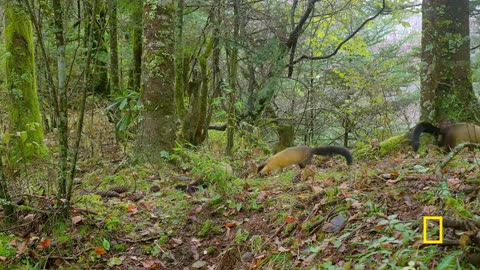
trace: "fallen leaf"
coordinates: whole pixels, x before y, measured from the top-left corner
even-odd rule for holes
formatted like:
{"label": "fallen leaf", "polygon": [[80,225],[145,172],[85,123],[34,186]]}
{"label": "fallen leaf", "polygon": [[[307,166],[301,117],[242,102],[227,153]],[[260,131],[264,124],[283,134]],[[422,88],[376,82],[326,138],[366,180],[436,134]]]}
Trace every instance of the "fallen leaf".
{"label": "fallen leaf", "polygon": [[292,223],[296,221],[297,219],[297,217],[293,216],[287,216],[286,215],[285,220],[287,223]]}
{"label": "fallen leaf", "polygon": [[95,253],[98,255],[103,255],[107,253],[107,250],[106,252],[105,248],[99,246],[95,248]]}
{"label": "fallen leaf", "polygon": [[154,264],[155,262],[152,260],[142,260],[141,262],[144,268],[151,268]]}
{"label": "fallen leaf", "polygon": [[236,224],[232,222],[227,222],[225,225],[226,227],[231,228],[236,226]]}
{"label": "fallen leaf", "polygon": [[136,214],[138,211],[138,209],[136,205],[130,204],[129,204],[127,208],[127,212],[132,212],[130,213]]}
{"label": "fallen leaf", "polygon": [[35,216],[34,214],[29,214],[24,217],[22,218],[26,221],[33,221]]}
{"label": "fallen leaf", "polygon": [[41,249],[43,250],[44,249],[48,249],[46,248],[50,247],[51,242],[50,239],[46,238],[48,239],[44,239],[46,240],[40,242],[39,244]]}
{"label": "fallen leaf", "polygon": [[6,262],[7,258],[8,257],[0,256],[0,261],[5,262]]}
{"label": "fallen leaf", "polygon": [[72,217],[72,223],[75,224],[76,224],[83,220],[83,217],[79,215],[77,216]]}
{"label": "fallen leaf", "polygon": [[26,252],[28,248],[25,242],[21,242],[17,244],[17,253],[18,255],[25,254],[25,252]]}
{"label": "fallen leaf", "polygon": [[179,238],[171,238],[169,241],[170,244],[174,247],[176,247],[182,244],[183,242],[183,240]]}
{"label": "fallen leaf", "polygon": [[203,267],[206,266],[207,263],[204,261],[197,261],[192,264],[192,268],[198,269]]}
{"label": "fallen leaf", "polygon": [[151,210],[155,208],[156,206],[155,204],[146,202],[142,202],[141,205],[143,205],[146,209]]}
{"label": "fallen leaf", "polygon": [[125,258],[126,257],[123,256],[119,257],[115,257],[111,258],[107,264],[107,265],[112,266],[118,266],[122,264]]}
{"label": "fallen leaf", "polygon": [[262,202],[266,199],[267,195],[268,194],[264,191],[261,191],[258,195],[256,201],[257,203],[261,203]]}

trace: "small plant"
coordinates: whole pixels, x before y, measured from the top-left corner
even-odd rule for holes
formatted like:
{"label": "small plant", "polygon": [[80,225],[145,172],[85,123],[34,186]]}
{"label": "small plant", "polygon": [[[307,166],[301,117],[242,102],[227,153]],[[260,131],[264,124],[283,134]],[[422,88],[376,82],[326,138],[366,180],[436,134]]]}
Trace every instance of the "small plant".
{"label": "small plant", "polygon": [[116,133],[119,138],[124,141],[128,139],[133,137],[135,129],[137,128],[139,123],[141,120],[141,113],[143,106],[140,100],[140,93],[129,89],[127,89],[120,92],[114,99],[114,100],[106,109],[110,119],[115,123]]}
{"label": "small plant", "polygon": [[105,225],[108,230],[109,231],[114,232],[112,231],[117,231],[121,224],[121,221],[117,218],[119,217],[111,217],[105,220]]}
{"label": "small plant", "polygon": [[240,244],[245,242],[249,239],[250,235],[250,232],[246,230],[242,230],[241,227],[237,232],[235,236],[235,240],[234,240],[236,244]]}
{"label": "small plant", "polygon": [[198,233],[198,236],[202,238],[206,237],[212,228],[213,226],[213,224],[211,220],[208,220],[204,222],[201,229]]}

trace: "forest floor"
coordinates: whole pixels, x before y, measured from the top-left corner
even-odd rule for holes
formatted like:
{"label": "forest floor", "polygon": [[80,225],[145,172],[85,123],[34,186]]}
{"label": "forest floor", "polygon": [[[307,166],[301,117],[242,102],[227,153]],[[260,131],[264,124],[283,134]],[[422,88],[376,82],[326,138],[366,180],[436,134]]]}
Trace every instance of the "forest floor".
{"label": "forest floor", "polygon": [[[435,166],[446,157],[436,149],[422,155],[414,155],[406,148],[384,158],[374,158],[369,161],[356,160],[353,165],[347,166],[342,158],[326,159],[303,170],[293,167],[269,177],[257,177],[246,161],[240,158],[232,162],[236,177],[228,182],[219,182],[189,194],[173,187],[197,179],[194,160],[178,162],[174,165],[155,166],[151,164],[137,165],[125,160],[120,149],[103,151],[102,158],[83,159],[79,166],[80,173],[76,181],[71,220],[66,223],[59,221],[60,217],[34,212],[25,212],[19,216],[19,226],[0,231],[0,261],[5,269],[305,269],[451,269],[467,266],[470,238],[477,238],[475,229],[463,235],[459,243],[446,245],[424,244],[422,236],[423,216],[440,216],[460,219],[478,215],[479,154],[465,149],[442,170],[443,179],[439,181],[435,172]],[[47,209],[54,205],[53,196],[39,195],[28,197],[30,205],[36,201],[37,207]],[[461,237],[445,227],[444,239],[457,240]],[[428,234],[434,238],[438,233],[438,227],[431,223]],[[450,192],[446,203],[441,198],[441,193]],[[264,155],[251,160],[264,160]]]}

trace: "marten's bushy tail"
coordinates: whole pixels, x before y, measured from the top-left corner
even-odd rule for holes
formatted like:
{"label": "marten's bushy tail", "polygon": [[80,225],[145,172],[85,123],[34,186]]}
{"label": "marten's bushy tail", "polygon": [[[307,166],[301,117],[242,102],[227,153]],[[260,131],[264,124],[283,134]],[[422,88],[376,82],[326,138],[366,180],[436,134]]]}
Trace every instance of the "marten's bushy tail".
{"label": "marten's bushy tail", "polygon": [[440,135],[440,128],[426,122],[418,123],[414,130],[411,141],[412,146],[414,151],[417,152],[419,148],[420,142],[420,134],[424,132],[429,133],[436,137]]}
{"label": "marten's bushy tail", "polygon": [[332,155],[336,154],[344,156],[346,160],[348,165],[349,165],[353,162],[353,158],[351,153],[347,148],[338,146],[319,146],[321,147],[317,147],[313,148],[313,154],[318,155]]}

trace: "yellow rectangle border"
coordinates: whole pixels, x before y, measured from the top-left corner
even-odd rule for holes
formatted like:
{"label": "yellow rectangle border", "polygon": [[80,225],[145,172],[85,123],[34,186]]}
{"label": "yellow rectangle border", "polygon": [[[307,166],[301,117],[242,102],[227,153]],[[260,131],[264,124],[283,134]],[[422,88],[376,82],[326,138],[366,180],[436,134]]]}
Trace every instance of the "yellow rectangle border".
{"label": "yellow rectangle border", "polygon": [[[424,244],[442,244],[443,242],[443,216],[424,216],[423,219],[423,240]],[[438,220],[439,222],[439,239],[437,240],[428,240],[427,237],[427,221],[429,220]]]}

